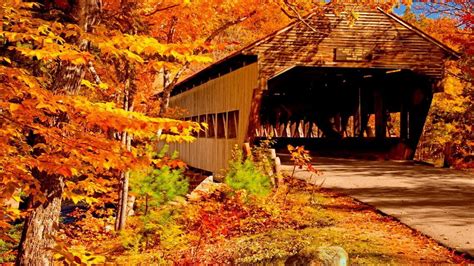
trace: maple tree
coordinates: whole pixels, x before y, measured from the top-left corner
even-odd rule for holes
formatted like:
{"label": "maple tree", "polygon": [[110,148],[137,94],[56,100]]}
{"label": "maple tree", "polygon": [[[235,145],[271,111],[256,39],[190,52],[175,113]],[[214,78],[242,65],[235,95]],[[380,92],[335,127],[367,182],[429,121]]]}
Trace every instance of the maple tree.
{"label": "maple tree", "polygon": [[[52,3],[37,4],[18,1],[6,1],[1,5],[2,27],[0,34],[2,48],[0,74],[2,136],[0,144],[2,152],[0,162],[2,185],[2,203],[13,197],[19,199],[20,193],[28,196],[29,210],[25,213],[26,219],[18,256],[18,264],[40,263],[46,265],[51,263],[51,252],[54,242],[55,225],[58,221],[62,197],[70,198],[75,202],[82,200],[92,202],[92,194],[108,189],[108,177],[113,177],[116,172],[149,165],[150,159],[145,150],[127,145],[123,146],[113,135],[130,134],[136,140],[156,138],[156,132],[165,129],[167,133],[160,136],[164,141],[189,141],[194,138],[189,133],[201,129],[198,124],[161,118],[155,118],[135,112],[130,108],[122,108],[99,94],[103,92],[121,91],[121,81],[108,84],[99,79],[94,67],[98,63],[105,68],[108,60],[119,59],[138,65],[146,63],[144,57],[153,56],[161,60],[202,60],[188,53],[194,49],[194,45],[176,47],[163,45],[152,38],[142,35],[133,35],[107,30],[103,25],[95,25],[100,8],[95,1],[80,2],[70,7],[76,23],[60,23],[44,10]],[[15,209],[2,207],[1,216],[14,220],[23,214]],[[5,228],[10,225],[2,220],[1,226]],[[88,81],[88,77],[95,79],[95,83]]]}
{"label": "maple tree", "polygon": [[[222,50],[228,42],[222,39],[215,45],[213,41],[235,25],[247,23],[240,28],[251,29],[256,33],[258,28],[261,35],[266,33],[249,22],[257,22],[266,26],[266,17],[264,12],[268,12],[268,6],[264,6],[265,1],[256,1],[249,5],[246,1],[195,1],[191,2],[169,1],[162,1],[157,4],[153,1],[147,2],[121,1],[111,1],[105,7],[106,13],[105,17],[110,17],[111,21],[106,22],[113,28],[117,28],[122,32],[137,32],[152,36],[154,40],[172,47],[190,47],[182,57],[175,53],[165,61],[157,61],[152,57],[147,57],[147,61],[155,61],[141,71],[134,68],[130,71],[123,71],[128,68],[115,64],[116,71],[135,76],[140,76],[140,79],[124,78],[125,84],[130,84],[133,89],[127,94],[130,104],[124,104],[124,108],[136,108],[147,113],[156,112],[160,116],[171,116],[167,110],[171,92],[179,79],[190,66],[195,65],[199,66],[209,61],[200,55]],[[121,185],[121,197],[119,209],[120,214],[127,213],[121,208],[126,206],[126,185]],[[148,103],[140,105],[133,103],[136,96],[141,104],[151,98],[158,98],[159,106],[154,106]],[[122,229],[126,216],[116,220],[116,229]],[[129,172],[121,173],[122,183],[127,184]],[[150,83],[154,85],[152,90],[140,90],[141,86],[148,89]],[[130,139],[125,136],[125,142],[129,143]],[[204,27],[199,23],[207,21]],[[125,80],[136,81],[131,83]],[[189,60],[198,58],[201,60]],[[192,48],[188,45],[192,43]]]}

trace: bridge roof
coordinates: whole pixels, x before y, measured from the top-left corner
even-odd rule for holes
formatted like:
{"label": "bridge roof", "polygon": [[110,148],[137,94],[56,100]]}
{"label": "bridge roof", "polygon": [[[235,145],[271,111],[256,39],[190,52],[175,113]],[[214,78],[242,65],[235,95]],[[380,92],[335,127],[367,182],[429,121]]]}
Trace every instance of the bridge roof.
{"label": "bridge roof", "polygon": [[[322,14],[314,11],[303,18],[304,22],[296,20],[285,27],[208,66],[195,74],[178,83],[172,94],[175,95],[190,89],[209,80],[230,72],[247,64],[258,62],[262,77],[270,78],[277,73],[294,66],[338,67],[407,69],[437,79],[442,77],[444,70],[443,59],[456,59],[460,56],[452,49],[420,29],[412,25],[396,15],[378,8],[374,10],[358,6],[352,6],[350,10],[336,14],[329,4],[324,10]],[[358,18],[350,18],[354,11],[358,14]]]}

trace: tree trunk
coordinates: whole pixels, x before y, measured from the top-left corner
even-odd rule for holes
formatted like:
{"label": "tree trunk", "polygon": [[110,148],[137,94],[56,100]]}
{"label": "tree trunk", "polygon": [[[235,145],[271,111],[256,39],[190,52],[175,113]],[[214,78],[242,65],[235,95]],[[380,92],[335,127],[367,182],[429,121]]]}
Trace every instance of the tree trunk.
{"label": "tree trunk", "polygon": [[122,190],[124,186],[123,185],[124,176],[124,172],[121,172],[119,176],[119,183],[118,198],[116,210],[116,216],[115,220],[114,229],[117,231],[119,231],[121,226],[120,225],[121,221],[120,216],[121,218],[122,206]]}
{"label": "tree trunk", "polygon": [[[115,230],[119,231],[125,228],[128,211],[127,212],[128,201],[129,181],[130,171],[120,173],[120,179],[119,200],[117,208],[115,226]],[[124,91],[124,95],[123,108],[128,111],[133,111],[133,102],[137,89],[134,79],[136,74],[133,66],[129,65],[127,67],[126,79]],[[131,144],[132,136],[123,131],[122,136],[122,144],[129,152],[131,149]]]}
{"label": "tree trunk", "polygon": [[[130,171],[125,171],[120,173],[120,178],[118,198],[118,203],[116,211],[115,226],[115,230],[119,231],[125,228],[127,215],[128,215],[127,207],[130,205],[128,203],[129,199],[128,195],[129,187],[129,181]],[[133,65],[128,62],[125,62],[125,80],[123,105],[123,109],[129,111],[133,111],[133,106],[134,96],[136,95],[137,89],[135,82],[136,72]],[[128,18],[133,18],[132,10],[133,4],[128,0],[121,0],[120,5],[123,15]],[[132,136],[124,131],[121,136],[122,144],[129,152],[131,149],[131,144]],[[129,34],[137,34],[137,29],[132,24],[124,31]]]}
{"label": "tree trunk", "polygon": [[170,72],[165,66],[163,69],[163,89],[162,96],[160,100],[160,102],[159,117],[163,117],[169,105],[169,103],[171,92],[173,88],[170,86],[171,82]]}
{"label": "tree trunk", "polygon": [[173,79],[171,79],[171,75],[170,71],[166,68],[163,69],[163,90],[162,95],[160,98],[160,104],[159,117],[163,117],[167,110],[169,106],[170,99],[171,93],[173,90],[179,79],[183,73],[187,68],[189,66],[189,62],[186,62],[181,68],[175,75]]}
{"label": "tree trunk", "polygon": [[443,150],[443,167],[445,168],[449,168],[452,164],[452,144],[451,142],[447,142],[444,147]]}
{"label": "tree trunk", "polygon": [[54,246],[55,242],[54,237],[59,220],[59,216],[61,208],[61,201],[64,184],[62,176],[53,176],[42,173],[36,173],[45,194],[47,197],[46,201],[42,204],[37,205],[26,219],[23,230],[19,246],[19,250],[16,265],[52,265],[53,261],[53,255],[51,250]]}
{"label": "tree trunk", "polygon": [[[61,62],[56,73],[54,83],[51,89],[56,92],[61,92],[69,94],[76,94],[80,86],[82,80],[85,74],[85,70],[89,67],[85,65],[75,65],[69,62]],[[75,5],[72,9],[72,17],[77,18],[77,24],[86,32],[91,32],[93,26],[98,23],[99,16],[101,12],[102,0],[74,0]],[[79,40],[79,48],[84,51],[88,49],[89,41],[85,40]]]}
{"label": "tree trunk", "polygon": [[119,198],[119,203],[117,211],[115,226],[116,231],[119,231],[125,228],[127,215],[128,213],[127,206],[128,208],[128,202],[129,180],[130,172],[128,171],[126,172],[121,173],[120,191]]}
{"label": "tree trunk", "polygon": [[[33,174],[38,180],[41,186],[41,190],[47,199],[42,203],[33,203],[32,209],[25,221],[19,247],[16,265],[39,265],[44,266],[53,264],[53,254],[52,249],[55,243],[54,235],[56,231],[59,220],[64,186],[64,181],[62,176],[52,175],[33,169]],[[57,93],[73,94],[77,93],[81,81],[84,75],[85,66],[76,66],[66,63],[61,63],[56,74],[55,82],[49,89]],[[79,0],[74,2],[75,5],[72,10],[74,17],[78,19],[78,25],[87,32],[90,32],[91,28],[96,22],[101,9],[101,4],[100,0]],[[79,45],[81,49],[86,49],[88,45],[85,41],[79,40]],[[66,115],[58,119],[67,120]]]}

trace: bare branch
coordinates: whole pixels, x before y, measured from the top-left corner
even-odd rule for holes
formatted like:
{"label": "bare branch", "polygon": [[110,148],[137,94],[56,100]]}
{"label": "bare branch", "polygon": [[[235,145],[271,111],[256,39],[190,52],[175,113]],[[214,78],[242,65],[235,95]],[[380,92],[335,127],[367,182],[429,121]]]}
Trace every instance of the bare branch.
{"label": "bare branch", "polygon": [[319,33],[318,30],[313,27],[306,21],[304,19],[300,14],[296,8],[295,6],[288,2],[288,0],[284,0],[285,5],[294,13],[299,21],[300,21],[310,29],[314,32]]}
{"label": "bare branch", "polygon": [[89,71],[93,77],[96,84],[100,84],[101,82],[101,80],[94,67],[93,63],[90,61],[89,60],[87,67]]}
{"label": "bare branch", "polygon": [[282,7],[281,6],[281,10],[288,18],[293,19],[297,19],[297,17],[288,13],[288,11]]}
{"label": "bare branch", "polygon": [[176,16],[172,16],[169,30],[167,34],[167,41],[168,43],[172,43],[175,31],[175,28],[178,21],[178,18]]}
{"label": "bare branch", "polygon": [[[162,93],[161,91],[161,97],[158,93],[155,97],[160,99],[160,105],[159,116],[162,117],[165,113],[169,105],[169,102],[171,93],[178,81],[181,76],[188,67],[190,64],[190,62],[186,62],[176,74],[171,82],[169,82],[169,78],[164,78],[165,83],[167,83],[163,89]],[[165,72],[164,75],[166,75]]]}
{"label": "bare branch", "polygon": [[209,43],[222,32],[229,28],[246,20],[256,14],[256,11],[254,10],[247,15],[240,17],[234,20],[231,20],[227,22],[222,25],[217,29],[213,32],[211,34],[205,41],[205,43]]}
{"label": "bare branch", "polygon": [[190,63],[191,62],[186,62],[182,67],[175,75],[172,82],[167,86],[170,87],[174,87],[177,83],[179,79],[186,69],[189,67]]}
{"label": "bare branch", "polygon": [[156,9],[149,13],[145,14],[142,15],[147,16],[151,16],[159,12],[164,11],[178,6],[181,4],[173,4],[175,5],[171,5],[166,7],[161,7],[163,8],[157,7]]}

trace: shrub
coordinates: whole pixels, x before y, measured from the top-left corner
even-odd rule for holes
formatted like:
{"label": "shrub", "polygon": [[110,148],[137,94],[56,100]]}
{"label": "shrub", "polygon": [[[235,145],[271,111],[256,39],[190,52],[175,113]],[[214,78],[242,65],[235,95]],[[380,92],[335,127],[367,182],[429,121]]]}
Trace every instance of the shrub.
{"label": "shrub", "polygon": [[155,169],[144,172],[136,172],[132,175],[131,182],[132,192],[138,196],[145,200],[145,215],[149,208],[158,207],[176,198],[176,197],[185,195],[188,190],[188,182],[184,177],[182,169],[172,169],[168,166],[164,166],[159,169]]}
{"label": "shrub", "polygon": [[271,182],[269,177],[263,173],[263,169],[260,169],[253,161],[250,157],[244,160],[243,158],[242,151],[236,147],[234,147],[232,159],[229,164],[229,169],[225,178],[225,182],[231,187],[236,190],[244,189],[250,194],[260,196],[266,195],[270,192],[271,188]]}
{"label": "shrub", "polygon": [[[177,197],[185,195],[188,191],[189,184],[183,173],[183,168],[178,167],[174,168],[170,167],[169,159],[164,155],[168,149],[166,145],[157,155],[159,161],[166,162],[168,164],[164,164],[157,168],[150,168],[139,171],[133,172],[130,179],[131,191],[144,202],[144,214],[146,215],[149,209],[161,206]],[[173,154],[170,159],[175,159],[178,154]]]}
{"label": "shrub", "polygon": [[186,244],[187,240],[185,234],[181,225],[176,221],[180,214],[175,212],[174,206],[166,205],[160,208],[153,208],[145,215],[133,217],[129,218],[129,226],[127,229],[120,232],[120,238],[122,246],[128,250],[137,253],[150,248],[159,246],[161,251],[167,251],[175,249],[179,249]]}
{"label": "shrub", "polygon": [[322,172],[312,166],[312,158],[309,153],[309,151],[304,149],[304,146],[299,146],[293,147],[292,145],[288,145],[287,148],[290,154],[291,160],[292,161],[294,166],[291,176],[293,178],[296,168],[303,169],[304,169],[312,173],[317,175],[321,175],[323,173]]}
{"label": "shrub", "polygon": [[141,215],[133,218],[129,220],[129,228],[121,234],[122,244],[126,249],[130,249],[136,251],[145,250],[152,246],[159,245],[165,249],[171,248],[180,244],[182,239],[182,234],[181,227],[176,224],[174,217],[176,213],[175,206],[170,206],[170,201],[175,201],[187,193],[189,184],[183,173],[183,169],[179,163],[175,163],[177,154],[173,154],[170,158],[165,155],[168,149],[167,145],[155,156],[158,168],[149,168],[139,171],[133,172],[130,179],[131,193],[137,196],[137,203]]}

